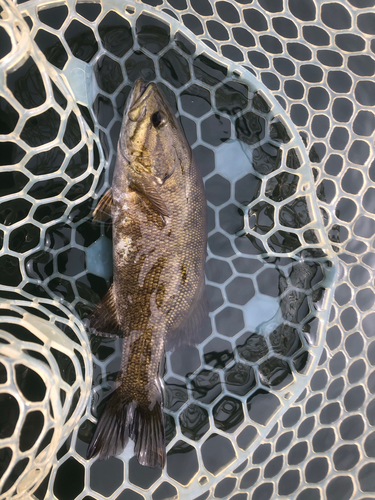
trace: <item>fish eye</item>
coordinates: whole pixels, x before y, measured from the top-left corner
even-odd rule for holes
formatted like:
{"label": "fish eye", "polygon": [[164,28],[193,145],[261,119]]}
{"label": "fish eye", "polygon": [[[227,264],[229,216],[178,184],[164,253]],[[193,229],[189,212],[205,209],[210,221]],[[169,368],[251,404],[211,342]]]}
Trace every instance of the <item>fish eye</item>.
{"label": "fish eye", "polygon": [[153,114],[151,117],[151,122],[154,127],[155,128],[159,128],[164,122],[164,118],[162,114],[158,111],[154,113]]}

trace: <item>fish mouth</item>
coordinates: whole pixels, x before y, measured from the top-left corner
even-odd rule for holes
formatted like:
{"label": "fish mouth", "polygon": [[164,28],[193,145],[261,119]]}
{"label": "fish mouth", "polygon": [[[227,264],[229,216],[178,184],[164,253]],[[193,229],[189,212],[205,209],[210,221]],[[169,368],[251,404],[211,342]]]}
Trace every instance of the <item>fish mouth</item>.
{"label": "fish mouth", "polygon": [[143,118],[146,112],[146,101],[152,92],[157,88],[153,82],[146,84],[142,78],[136,80],[130,100],[129,104],[128,113],[129,119],[134,122],[139,121]]}
{"label": "fish mouth", "polygon": [[133,89],[130,100],[129,105],[129,110],[130,110],[136,105],[138,100],[141,98],[145,91],[147,87],[146,83],[145,82],[142,78],[138,78],[135,83]]}

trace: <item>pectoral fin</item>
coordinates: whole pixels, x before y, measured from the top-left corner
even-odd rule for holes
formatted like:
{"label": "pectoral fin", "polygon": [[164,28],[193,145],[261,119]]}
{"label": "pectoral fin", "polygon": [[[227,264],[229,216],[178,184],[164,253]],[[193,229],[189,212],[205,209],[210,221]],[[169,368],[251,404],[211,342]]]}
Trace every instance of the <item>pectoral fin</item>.
{"label": "pectoral fin", "polygon": [[108,189],[101,199],[100,199],[98,204],[95,209],[93,215],[93,220],[96,221],[104,221],[111,217],[112,213],[112,189]]}
{"label": "pectoral fin", "polygon": [[113,284],[111,286],[101,301],[96,307],[89,317],[89,328],[92,329],[99,334],[110,334],[118,336],[122,336],[122,332],[118,322]]}
{"label": "pectoral fin", "polygon": [[169,217],[170,213],[163,200],[160,193],[160,187],[154,179],[152,177],[143,179],[138,178],[134,179],[130,182],[130,188],[138,192],[147,198],[147,199],[152,205],[156,212],[163,217]]}

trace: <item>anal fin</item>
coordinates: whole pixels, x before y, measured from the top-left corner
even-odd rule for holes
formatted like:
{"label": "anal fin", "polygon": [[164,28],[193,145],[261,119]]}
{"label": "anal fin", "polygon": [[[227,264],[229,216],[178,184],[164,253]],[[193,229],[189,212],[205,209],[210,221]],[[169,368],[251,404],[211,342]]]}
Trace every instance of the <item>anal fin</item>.
{"label": "anal fin", "polygon": [[114,287],[113,283],[101,301],[96,307],[89,317],[89,328],[95,330],[99,335],[120,336],[122,335],[120,326],[118,322],[115,297],[114,294]]}
{"label": "anal fin", "polygon": [[191,306],[183,320],[172,330],[168,332],[166,339],[166,351],[172,351],[181,346],[195,346],[203,341],[204,331],[205,333],[208,317],[208,303],[204,283],[194,302]]}
{"label": "anal fin", "polygon": [[110,218],[112,214],[112,190],[110,187],[99,201],[94,211],[93,216],[93,221],[104,221]]}

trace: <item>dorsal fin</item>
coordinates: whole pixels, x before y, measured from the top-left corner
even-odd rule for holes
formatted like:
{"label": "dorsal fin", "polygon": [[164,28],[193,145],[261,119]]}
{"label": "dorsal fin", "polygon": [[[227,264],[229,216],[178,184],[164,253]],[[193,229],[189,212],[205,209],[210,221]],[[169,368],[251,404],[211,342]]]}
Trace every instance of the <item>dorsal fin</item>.
{"label": "dorsal fin", "polygon": [[93,221],[104,221],[111,217],[112,213],[112,190],[110,187],[99,201],[94,211],[93,216]]}

